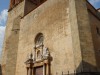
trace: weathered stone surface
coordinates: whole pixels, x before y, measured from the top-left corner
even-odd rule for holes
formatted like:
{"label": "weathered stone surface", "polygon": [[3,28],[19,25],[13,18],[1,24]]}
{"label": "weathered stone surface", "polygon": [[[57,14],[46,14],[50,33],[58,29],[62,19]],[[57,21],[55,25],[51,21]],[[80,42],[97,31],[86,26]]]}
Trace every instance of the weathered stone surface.
{"label": "weathered stone surface", "polygon": [[[19,41],[18,57],[17,64],[16,75],[20,75],[23,72],[25,72],[26,68],[24,68],[25,66],[26,65],[22,63],[26,60],[26,58],[28,53],[30,53],[34,46],[34,40],[37,34],[41,32],[44,36],[44,45],[49,48],[52,58],[53,56],[53,61],[51,63],[51,69],[52,75],[56,74],[56,72],[61,72],[61,70],[65,72],[69,70],[73,72],[74,70],[74,66],[72,45],[71,30],[69,22],[69,1],[67,0],[62,0],[64,1],[58,0],[49,0],[44,3],[44,4],[40,6],[36,9],[24,17],[21,22],[20,36]],[[21,58],[22,57],[24,58]],[[23,65],[20,65],[21,64]]]}
{"label": "weathered stone surface", "polygon": [[[96,48],[96,46],[94,42],[96,37],[92,37],[94,34],[93,30],[94,24],[93,26],[90,22],[94,20],[94,16],[87,10],[86,1],[84,0],[48,0],[35,9],[32,11],[32,7],[29,6],[35,6],[33,5],[29,5],[31,4],[26,2],[28,1],[26,0],[19,4],[9,12],[7,24],[6,33],[3,51],[3,59],[2,63],[3,75],[23,75],[27,74],[26,66],[24,62],[27,60],[27,55],[34,51],[35,41],[36,36],[38,33],[42,33],[44,37],[44,46],[48,48],[52,57],[51,66],[51,75],[55,75],[57,73],[56,72],[60,75],[63,70],[64,74],[68,72],[73,73],[75,69],[78,72],[83,71],[81,70],[86,71],[92,69],[94,72],[99,64],[97,61],[98,60],[95,53],[95,50],[98,47],[99,50],[99,44]],[[100,22],[95,19],[98,23],[96,24],[100,24],[99,22]],[[31,11],[29,14],[28,12],[31,10]]]}
{"label": "weathered stone surface", "polygon": [[100,49],[100,35],[98,31],[99,31],[100,27],[100,19],[99,19],[96,17],[89,11],[90,22],[92,34],[94,45],[95,55],[97,63],[98,67],[97,65],[99,71],[100,71],[99,67],[100,69],[100,59],[99,61],[100,55],[99,53]]}
{"label": "weathered stone surface", "polygon": [[88,69],[95,70],[97,69],[95,69],[96,63],[95,54],[94,50],[93,41],[92,35],[91,28],[89,20],[89,17],[86,4],[86,1],[83,0],[79,1],[81,0],[76,0],[75,4],[76,2],[76,11],[77,15],[78,27],[79,32],[80,44],[82,56],[82,60],[83,68],[86,72]]}

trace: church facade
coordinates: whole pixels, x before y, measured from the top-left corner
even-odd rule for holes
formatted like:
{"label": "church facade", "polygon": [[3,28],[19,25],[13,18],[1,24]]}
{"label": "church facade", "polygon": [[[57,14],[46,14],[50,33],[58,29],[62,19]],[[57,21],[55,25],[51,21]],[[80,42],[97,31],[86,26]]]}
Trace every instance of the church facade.
{"label": "church facade", "polygon": [[62,71],[66,75],[67,73],[72,74],[82,72],[89,72],[87,71],[96,72],[100,72],[100,44],[100,9],[96,10],[87,0],[11,0],[9,9],[8,14],[7,24],[4,43],[2,61],[2,65],[1,63],[2,69],[2,75],[62,75]]}

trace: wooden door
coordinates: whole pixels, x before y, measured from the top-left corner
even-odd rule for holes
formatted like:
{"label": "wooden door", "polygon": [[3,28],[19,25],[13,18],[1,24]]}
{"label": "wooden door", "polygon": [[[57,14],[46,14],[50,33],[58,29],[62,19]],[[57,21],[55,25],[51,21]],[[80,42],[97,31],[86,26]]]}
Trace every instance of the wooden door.
{"label": "wooden door", "polygon": [[43,75],[43,66],[39,67],[36,67],[35,70],[34,74],[35,73],[34,75]]}

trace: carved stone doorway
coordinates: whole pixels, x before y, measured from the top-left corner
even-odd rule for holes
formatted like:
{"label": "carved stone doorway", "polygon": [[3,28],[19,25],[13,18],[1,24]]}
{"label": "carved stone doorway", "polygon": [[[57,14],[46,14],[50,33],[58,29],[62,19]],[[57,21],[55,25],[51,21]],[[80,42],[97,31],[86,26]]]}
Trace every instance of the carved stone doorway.
{"label": "carved stone doorway", "polygon": [[[51,66],[50,65],[52,58],[50,55],[49,53],[48,55],[49,51],[47,50],[46,49],[47,52],[46,53],[48,54],[42,55],[44,57],[38,60],[35,58],[36,59],[35,61],[33,57],[36,57],[32,54],[30,54],[30,58],[25,62],[26,64],[27,71],[27,75],[50,75],[50,68]],[[35,55],[36,55],[36,54],[35,53]]]}
{"label": "carved stone doorway", "polygon": [[50,75],[50,69],[51,65],[50,67],[51,59],[52,59],[49,51],[47,47],[44,46],[43,41],[44,40],[43,35],[44,34],[40,33],[36,36],[35,43],[35,45],[33,53],[31,53],[29,57],[26,61],[25,64],[26,62],[27,74],[28,75]]}

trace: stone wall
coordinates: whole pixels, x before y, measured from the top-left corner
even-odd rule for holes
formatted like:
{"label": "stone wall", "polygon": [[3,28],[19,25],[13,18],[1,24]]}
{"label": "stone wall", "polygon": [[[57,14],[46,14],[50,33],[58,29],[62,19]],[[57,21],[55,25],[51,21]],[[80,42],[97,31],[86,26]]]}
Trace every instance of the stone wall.
{"label": "stone wall", "polygon": [[[97,67],[95,51],[94,49],[95,49],[93,40],[92,35],[90,22],[91,20],[92,21],[93,15],[89,14],[87,9],[86,2],[85,0],[48,0],[42,4],[32,11],[33,8],[28,6],[30,3],[25,3],[28,1],[24,1],[17,5],[16,7],[9,11],[8,19],[7,24],[5,40],[3,50],[3,59],[2,63],[3,75],[23,75],[27,74],[26,66],[25,61],[27,60],[27,56],[32,52],[34,52],[35,40],[36,35],[39,33],[43,33],[44,39],[44,46],[48,48],[52,57],[51,66],[51,75],[55,75],[57,73],[56,72],[60,75],[62,70],[65,74],[66,73],[69,71],[69,73],[74,73],[74,69],[75,70],[78,72],[83,71],[87,71],[90,69],[93,71],[95,71]],[[90,21],[89,17],[89,15],[92,17]],[[31,12],[29,13],[25,13],[28,12],[31,10]]]}
{"label": "stone wall", "polygon": [[89,15],[87,10],[86,1],[84,0],[75,0],[76,6],[76,10],[77,18],[78,26],[79,34],[80,44],[82,56],[82,61],[83,71],[89,71],[87,70],[91,69],[91,71],[96,71],[96,65],[97,67],[96,62],[95,51],[94,50],[93,41],[91,29],[89,18]]}
{"label": "stone wall", "polygon": [[75,71],[76,69],[79,73],[82,69],[82,57],[81,53],[80,40],[79,34],[78,23],[77,18],[76,5],[75,0],[70,0],[69,2],[70,6],[69,4],[70,8],[69,6],[69,13],[70,11],[69,15],[71,30],[72,41],[73,49],[74,57],[74,61]]}
{"label": "stone wall", "polygon": [[17,62],[16,75],[23,75],[27,72],[25,67],[26,67],[25,63],[24,63],[27,59],[27,55],[31,53],[34,49],[33,48],[35,45],[35,41],[34,43],[35,38],[38,33],[43,33],[44,37],[44,46],[49,48],[50,53],[53,58],[51,62],[51,75],[55,75],[57,71],[59,75],[60,73],[61,75],[61,71],[65,72],[66,74],[69,70],[71,74],[72,71],[73,73],[75,69],[74,66],[74,57],[72,45],[71,29],[69,21],[69,0],[47,0],[47,1],[31,12],[24,17],[21,22],[20,31],[19,45],[18,52],[18,58]]}
{"label": "stone wall", "polygon": [[99,35],[100,29],[100,19],[95,16],[94,14],[89,11],[88,10],[90,19],[91,29],[92,34],[94,45],[95,53],[97,64],[98,69],[100,72],[100,59],[99,61],[100,55],[99,53],[100,49],[100,33]]}

